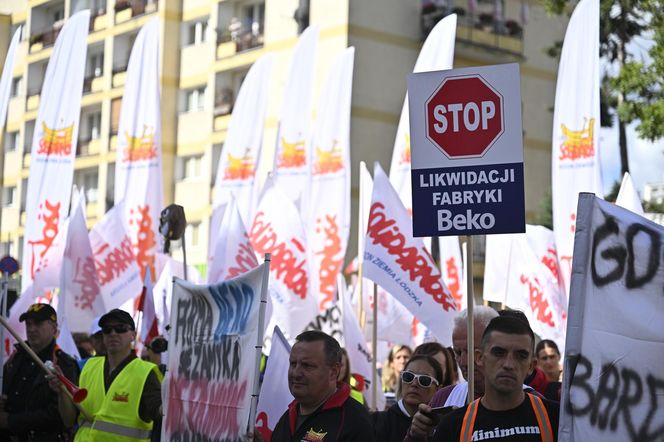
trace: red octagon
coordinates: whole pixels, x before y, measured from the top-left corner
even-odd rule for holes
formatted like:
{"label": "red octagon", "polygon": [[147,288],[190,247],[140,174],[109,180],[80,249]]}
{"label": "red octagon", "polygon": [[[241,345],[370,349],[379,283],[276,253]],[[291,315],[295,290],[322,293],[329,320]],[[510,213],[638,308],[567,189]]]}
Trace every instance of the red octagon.
{"label": "red octagon", "polygon": [[504,131],[503,114],[503,97],[479,75],[472,75],[459,77],[448,77],[426,102],[426,136],[432,142],[449,158],[466,158],[483,156]]}

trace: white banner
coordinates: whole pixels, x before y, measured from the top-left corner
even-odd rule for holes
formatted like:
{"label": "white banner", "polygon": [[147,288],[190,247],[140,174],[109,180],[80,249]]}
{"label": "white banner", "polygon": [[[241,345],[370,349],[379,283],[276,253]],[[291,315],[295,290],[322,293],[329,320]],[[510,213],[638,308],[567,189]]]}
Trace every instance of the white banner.
{"label": "white banner", "polygon": [[[451,69],[453,65],[457,19],[456,14],[450,14],[441,20],[430,32],[418,56],[413,72],[424,72]],[[410,214],[412,209],[411,180],[411,161],[410,128],[408,95],[406,95],[397,129],[390,169],[390,180],[404,205]]]}
{"label": "white banner", "polygon": [[342,269],[350,227],[350,118],[354,48],[348,48],[340,56],[331,68],[320,99],[318,116],[312,144],[311,185],[311,194],[310,211],[307,222],[312,281],[312,292],[318,293],[318,309],[323,312],[334,300],[337,276]]}
{"label": "white banner", "polygon": [[268,359],[266,364],[263,383],[259,394],[256,418],[256,428],[267,442],[270,442],[272,433],[277,423],[293,399],[288,386],[288,379],[289,357],[291,348],[288,342],[279,329],[275,326],[272,338],[272,344]]}
{"label": "white banner", "polygon": [[85,211],[86,203],[82,190],[69,221],[67,240],[61,271],[61,278],[59,299],[61,304],[64,300],[64,312],[67,318],[70,330],[74,332],[88,332],[93,320],[107,311],[102,296],[93,254],[86,223]]}
{"label": "white banner", "polygon": [[90,12],[86,10],[77,13],[67,20],[56,41],[45,74],[31,148],[31,158],[26,201],[26,221],[22,261],[23,265],[21,288],[25,291],[32,282],[37,271],[45,265],[44,258],[62,227],[60,223],[68,214],[79,127],[80,110],[87,45]]}
{"label": "white banner", "polygon": [[262,256],[266,253],[271,253],[270,293],[273,304],[272,324],[267,329],[272,330],[274,324],[278,325],[288,339],[294,339],[317,314],[316,300],[310,291],[309,268],[306,251],[307,246],[304,228],[297,209],[270,176],[267,179],[249,236],[254,249],[258,256]]}
{"label": "white banner", "polygon": [[92,229],[89,234],[90,243],[94,257],[97,274],[105,307],[110,310],[121,306],[126,302],[140,295],[142,290],[142,281],[130,238],[124,228],[125,224],[123,218],[124,208],[122,203],[114,205]]}
{"label": "white banner", "polygon": [[641,216],[644,216],[644,210],[639,196],[629,172],[625,172],[616,200],[616,204],[633,212]]}
{"label": "white banner", "polygon": [[343,323],[344,345],[348,353],[351,368],[353,373],[359,374],[369,381],[372,379],[372,356],[366,340],[363,334],[349,299],[348,295],[342,297],[341,302],[343,302]]}
{"label": "white banner", "polygon": [[11,96],[11,87],[13,79],[13,73],[16,55],[16,49],[21,37],[23,26],[19,26],[14,33],[7,52],[0,80],[0,128],[4,128],[10,96]]}
{"label": "white banner", "polygon": [[264,264],[238,277],[214,285],[198,286],[179,279],[174,280],[168,367],[167,375],[163,385],[166,397],[162,439],[170,441],[181,440],[241,440],[247,432],[254,377],[257,373],[255,348],[258,337],[259,307],[263,273],[266,269]]}
{"label": "white banner", "polygon": [[[253,64],[243,82],[236,100],[229,124],[226,138],[219,161],[214,188],[214,208],[227,202],[231,193],[235,196],[242,219],[246,226],[251,225],[257,198],[257,184],[255,177],[262,146],[263,130],[267,107],[268,93],[272,63],[272,56],[268,54],[262,57]],[[216,243],[216,237],[211,234],[210,241],[211,246]],[[218,232],[218,226],[211,226],[211,232]]]}
{"label": "white banner", "polygon": [[442,236],[438,238],[439,242],[439,252],[441,267],[441,272],[443,276],[443,280],[448,288],[454,299],[457,310],[461,311],[467,307],[467,294],[464,276],[463,263],[458,236]]}
{"label": "white banner", "polygon": [[217,241],[212,256],[212,262],[208,270],[208,283],[217,283],[235,277],[252,269],[259,265],[256,255],[250,241],[245,227],[238,210],[235,199],[231,194],[231,198],[226,206],[223,217],[217,237]]}
{"label": "white banner", "polygon": [[124,201],[126,226],[142,276],[149,266],[152,275],[156,277],[154,262],[159,240],[159,219],[163,204],[161,152],[161,114],[159,88],[160,21],[157,16],[143,26],[136,39],[129,60],[119,123],[117,155],[115,174],[115,204]]}
{"label": "white banner", "polygon": [[374,184],[371,209],[365,245],[363,269],[364,275],[386,289],[398,300],[445,345],[450,345],[454,318],[457,313],[453,297],[441,279],[441,275],[421,239],[413,237],[411,220],[409,215],[379,164],[377,162],[374,171]]}
{"label": "white banner", "polygon": [[557,249],[566,292],[569,293],[577,202],[578,192],[590,192],[603,196],[600,172],[598,137],[600,125],[600,115],[599,16],[599,0],[581,0],[577,5],[568,24],[559,64],[553,124],[552,155],[552,195],[553,223]]}
{"label": "white banner", "polygon": [[307,197],[306,193],[309,180],[309,167],[311,160],[309,149],[311,130],[313,88],[315,77],[315,60],[316,50],[319,34],[319,27],[314,25],[309,27],[301,34],[293,56],[285,88],[276,143],[273,168],[276,179],[280,186],[291,200],[302,209],[305,205],[304,201]]}
{"label": "white banner", "polygon": [[662,411],[664,336],[664,295],[664,264],[662,260],[662,245],[664,241],[664,228],[631,212],[583,192],[579,199],[572,277],[558,440],[563,442],[576,441],[632,442],[661,441],[664,433],[664,415]]}

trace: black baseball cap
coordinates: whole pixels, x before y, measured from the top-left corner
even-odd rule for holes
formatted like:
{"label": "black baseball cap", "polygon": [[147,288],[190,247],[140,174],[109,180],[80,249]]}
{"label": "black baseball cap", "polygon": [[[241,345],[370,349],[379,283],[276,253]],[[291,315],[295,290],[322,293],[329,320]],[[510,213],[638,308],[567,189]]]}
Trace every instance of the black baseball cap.
{"label": "black baseball cap", "polygon": [[28,319],[32,319],[39,322],[43,321],[50,320],[57,323],[57,315],[55,310],[49,304],[43,303],[35,303],[30,306],[27,311],[21,314],[18,321],[22,322]]}
{"label": "black baseball cap", "polygon": [[101,317],[98,322],[99,326],[103,328],[106,324],[113,321],[118,323],[125,324],[129,325],[132,330],[135,330],[135,324],[133,319],[129,313],[125,311],[116,308],[108,312]]}

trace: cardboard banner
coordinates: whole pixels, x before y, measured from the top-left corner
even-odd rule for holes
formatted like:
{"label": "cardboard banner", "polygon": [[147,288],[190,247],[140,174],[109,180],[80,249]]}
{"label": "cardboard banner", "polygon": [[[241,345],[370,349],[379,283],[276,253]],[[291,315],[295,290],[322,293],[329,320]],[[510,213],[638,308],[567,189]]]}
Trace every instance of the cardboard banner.
{"label": "cardboard banner", "polygon": [[277,326],[272,335],[272,344],[268,359],[266,364],[263,383],[259,394],[256,419],[256,428],[263,436],[266,442],[270,442],[272,433],[277,423],[293,399],[288,386],[288,378],[289,358],[291,347]]}
{"label": "cardboard banner", "polygon": [[136,261],[130,237],[124,228],[125,224],[123,218],[124,208],[122,203],[115,206],[105,214],[103,218],[93,227],[89,234],[90,243],[94,258],[97,275],[105,307],[109,309],[118,308],[126,302],[131,300],[140,295],[143,287],[139,267]]}
{"label": "cardboard banner", "polygon": [[631,212],[586,193],[581,193],[578,206],[561,405],[561,415],[558,440],[563,442],[576,441],[632,442],[661,441],[664,433],[664,414],[662,410],[662,396],[664,389],[664,371],[662,366],[664,351],[664,298],[664,264],[663,260],[664,228]]}
{"label": "cardboard banner", "polygon": [[374,170],[374,182],[371,211],[369,217],[363,261],[365,277],[372,280],[387,290],[436,336],[443,345],[451,344],[453,320],[457,313],[454,299],[442,280],[438,268],[420,238],[413,237],[411,219],[380,165],[377,162]]}
{"label": "cardboard banner", "polygon": [[277,181],[288,197],[302,209],[306,204],[311,159],[309,146],[311,142],[311,122],[313,110],[313,89],[315,78],[315,61],[316,51],[319,35],[319,26],[313,25],[302,32],[294,52],[285,87],[275,148],[273,170]]}
{"label": "cardboard banner", "polygon": [[115,204],[124,201],[124,217],[126,226],[143,279],[148,267],[154,279],[157,275],[154,265],[155,256],[161,236],[159,234],[159,219],[163,204],[161,137],[161,114],[159,88],[160,20],[157,16],[145,24],[139,33],[132,49],[127,69],[127,79],[124,90],[118,133],[118,152],[115,173]]}
{"label": "cardboard banner", "polygon": [[323,311],[335,301],[337,275],[342,271],[350,227],[350,179],[351,175],[350,152],[350,124],[352,79],[354,60],[354,48],[347,48],[336,60],[330,71],[320,99],[318,117],[312,145],[311,183],[310,188],[311,195],[310,210],[307,219],[307,236],[309,247],[312,281],[312,291],[318,294],[318,311]]}
{"label": "cardboard banner", "polygon": [[170,441],[195,440],[242,440],[248,429],[252,389],[256,372],[256,344],[258,336],[260,299],[263,273],[266,269],[264,264],[238,277],[214,285],[198,286],[176,278],[173,283],[168,369],[163,388],[166,397],[162,439]]}
{"label": "cardboard banner", "polygon": [[[31,148],[31,158],[26,201],[26,220],[22,264],[23,268],[21,286],[24,292],[32,282],[36,273],[47,264],[45,257],[62,227],[61,222],[68,214],[79,128],[80,110],[87,45],[90,12],[86,10],[77,13],[67,20],[56,40],[44,77],[39,106]],[[33,292],[36,297],[42,294]]]}
{"label": "cardboard banner", "polygon": [[559,64],[554,111],[552,145],[552,196],[553,226],[560,265],[566,292],[569,296],[577,202],[578,192],[590,192],[603,196],[599,151],[600,108],[599,17],[599,2],[595,0],[581,0],[577,5],[568,24]]}

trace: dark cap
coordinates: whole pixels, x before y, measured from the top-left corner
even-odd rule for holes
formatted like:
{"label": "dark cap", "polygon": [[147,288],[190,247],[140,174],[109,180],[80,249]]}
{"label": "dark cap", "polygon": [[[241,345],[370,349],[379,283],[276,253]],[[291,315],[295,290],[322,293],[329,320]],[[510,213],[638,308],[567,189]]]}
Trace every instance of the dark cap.
{"label": "dark cap", "polygon": [[57,323],[57,315],[55,310],[49,304],[41,303],[37,303],[31,305],[26,312],[25,312],[19,317],[19,321],[22,322],[28,319],[32,319],[39,322],[43,321],[50,320]]}
{"label": "dark cap", "polygon": [[125,311],[116,308],[108,312],[101,317],[98,322],[99,326],[103,328],[107,324],[112,321],[123,324],[126,324],[130,326],[132,330],[135,330],[135,324],[133,319],[130,314]]}

